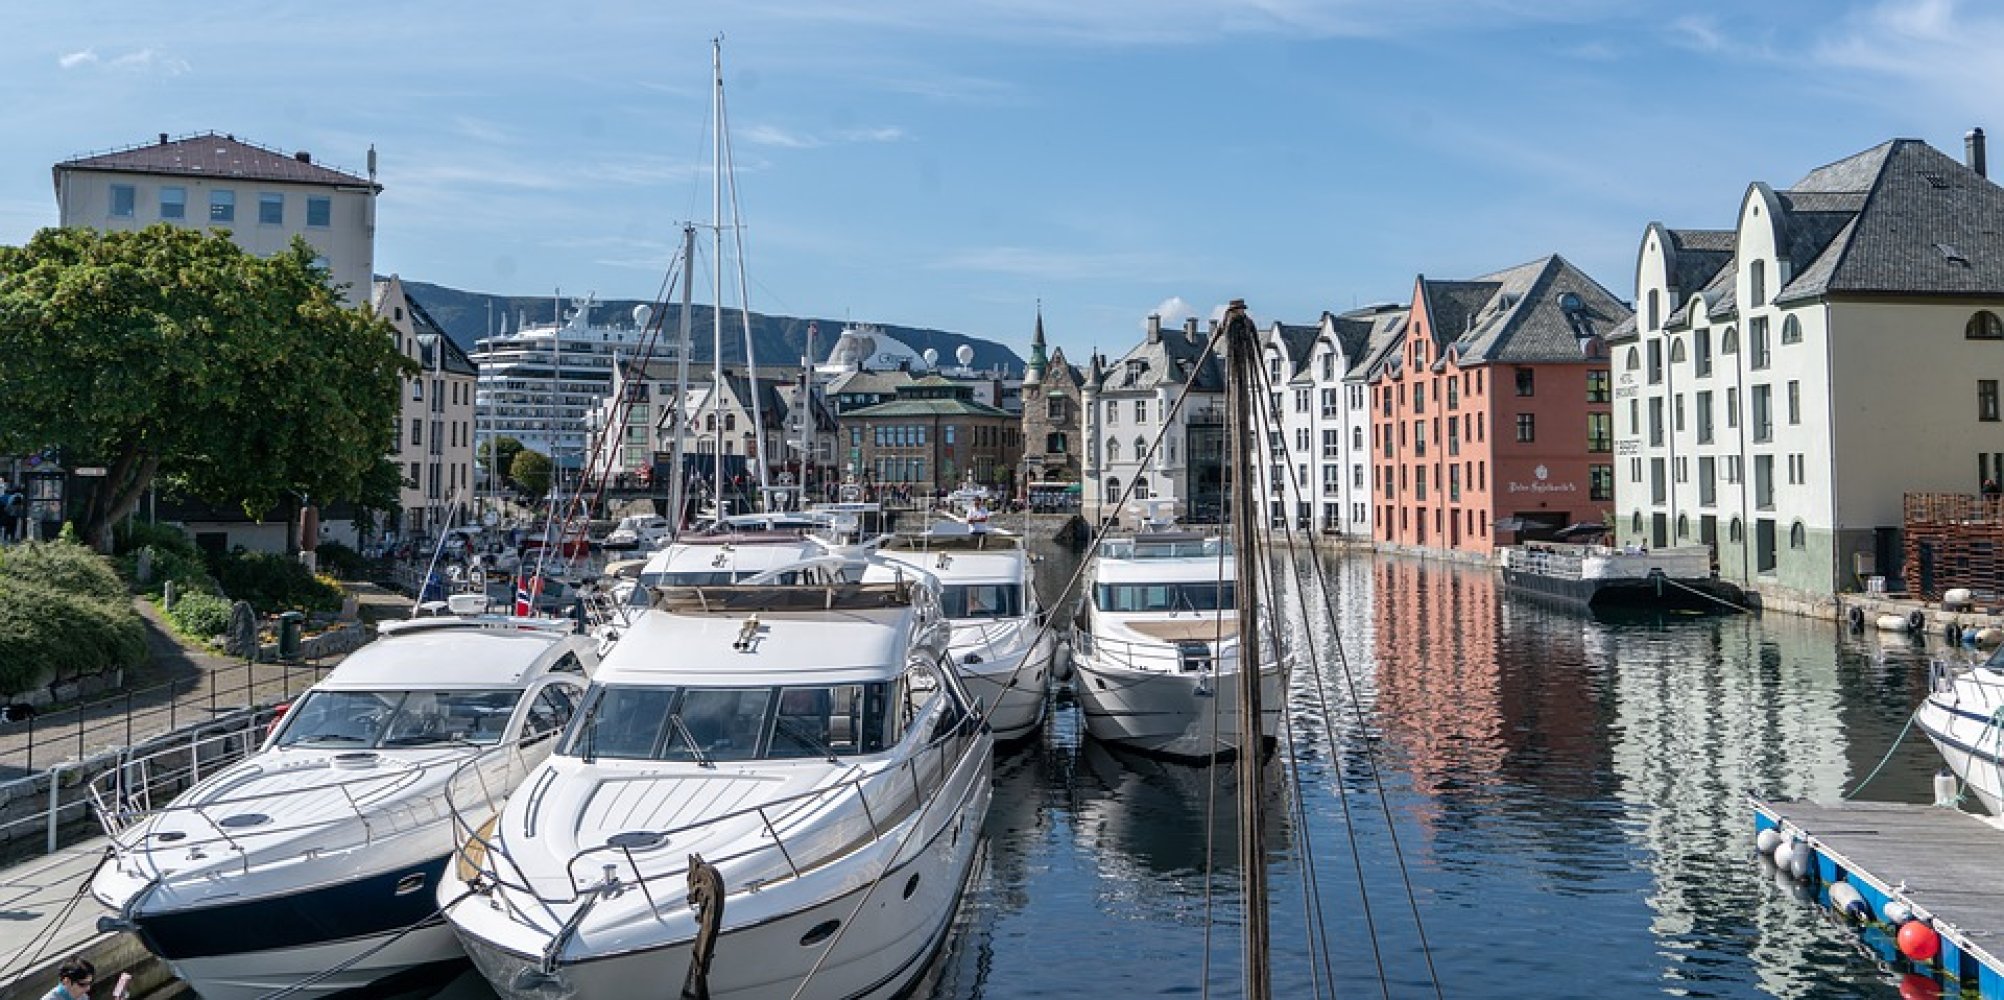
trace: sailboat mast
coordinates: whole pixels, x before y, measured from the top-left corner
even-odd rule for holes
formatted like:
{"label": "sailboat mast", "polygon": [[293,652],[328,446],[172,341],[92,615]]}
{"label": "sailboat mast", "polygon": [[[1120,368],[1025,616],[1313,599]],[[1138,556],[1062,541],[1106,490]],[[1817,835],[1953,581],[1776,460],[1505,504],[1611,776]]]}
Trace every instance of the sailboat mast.
{"label": "sailboat mast", "polygon": [[694,224],[685,224],[682,267],[683,287],[678,326],[676,378],[673,405],[674,434],[670,444],[670,537],[679,537],[683,524],[686,502],[685,494],[684,445],[689,427],[690,416],[686,403],[691,345],[693,282],[693,260],[695,229]]}
{"label": "sailboat mast", "polygon": [[723,367],[721,351],[723,340],[722,302],[723,292],[722,172],[723,168],[722,137],[723,130],[722,115],[723,82],[721,75],[720,39],[713,39],[713,207],[712,222],[713,246],[713,366],[710,410],[715,424],[715,436],[713,494],[719,519],[724,515],[723,438],[722,398],[723,384]]}
{"label": "sailboat mast", "polygon": [[1245,1000],[1271,1000],[1266,869],[1263,856],[1265,825],[1263,813],[1261,663],[1258,622],[1260,573],[1252,477],[1248,471],[1258,459],[1255,421],[1262,396],[1256,384],[1260,344],[1243,300],[1233,300],[1223,321],[1231,425],[1229,474],[1232,479],[1229,514],[1234,536],[1239,650],[1238,770],[1238,823],[1241,879],[1245,913],[1242,930]]}

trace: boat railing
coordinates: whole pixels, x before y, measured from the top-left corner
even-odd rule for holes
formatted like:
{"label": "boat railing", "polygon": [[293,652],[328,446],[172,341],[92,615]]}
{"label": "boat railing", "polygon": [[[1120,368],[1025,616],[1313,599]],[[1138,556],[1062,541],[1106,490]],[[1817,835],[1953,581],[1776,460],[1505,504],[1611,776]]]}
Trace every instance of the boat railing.
{"label": "boat railing", "polygon": [[[1071,644],[1075,654],[1091,656],[1109,665],[1130,669],[1175,672],[1215,672],[1218,659],[1237,655],[1226,650],[1235,645],[1236,629],[1229,624],[1213,636],[1193,638],[1189,644],[1167,641],[1145,641],[1114,639],[1095,635],[1086,629],[1073,627]],[[1201,653],[1195,653],[1191,646],[1200,642],[1207,648]],[[1212,642],[1219,644],[1216,653],[1210,652]]]}
{"label": "boat railing", "polygon": [[1098,554],[1104,558],[1135,560],[1184,558],[1219,558],[1232,556],[1232,545],[1223,539],[1194,532],[1156,532],[1106,537],[1099,543]]}
{"label": "boat railing", "polygon": [[[755,827],[759,834],[739,840],[742,849],[703,857],[707,863],[732,870],[732,880],[756,889],[801,876],[894,834],[908,818],[921,812],[934,794],[945,787],[962,761],[985,736],[980,717],[964,713],[953,725],[917,753],[890,768],[847,776],[831,784],[662,830],[630,831],[612,835],[607,843],[578,850],[563,864],[567,892],[554,894],[538,889],[495,835],[500,805],[474,811],[454,796],[447,796],[455,833],[454,867],[460,878],[484,892],[500,888],[537,902],[551,920],[561,920],[552,908],[638,888],[657,912],[686,887],[688,852],[660,850],[708,831],[736,826]],[[802,824],[807,817],[832,812],[851,800],[857,805],[861,823]],[[523,920],[519,907],[509,907],[512,918]]]}
{"label": "boat railing", "polygon": [[1550,578],[1576,581],[1584,578],[1585,559],[1580,553],[1533,546],[1507,547],[1504,552],[1504,564],[1506,569]]}
{"label": "boat railing", "polygon": [[[459,754],[356,772],[354,777],[185,802],[173,797],[177,791],[203,780],[200,746],[178,744],[127,760],[92,779],[88,787],[92,808],[117,853],[166,847],[198,854],[205,848],[221,847],[235,853],[243,870],[249,871],[259,841],[298,839],[303,832],[360,825],[361,837],[336,843],[316,837],[302,848],[309,853],[368,847],[380,836],[403,831],[439,817],[393,794],[440,768],[480,764],[489,771],[504,760],[505,747],[488,747],[469,757]],[[201,836],[179,828],[131,842],[135,829],[175,817],[194,819],[194,828],[211,832]],[[316,763],[257,774],[276,775],[342,768],[338,755]],[[174,800],[155,806],[154,798],[165,795]]]}

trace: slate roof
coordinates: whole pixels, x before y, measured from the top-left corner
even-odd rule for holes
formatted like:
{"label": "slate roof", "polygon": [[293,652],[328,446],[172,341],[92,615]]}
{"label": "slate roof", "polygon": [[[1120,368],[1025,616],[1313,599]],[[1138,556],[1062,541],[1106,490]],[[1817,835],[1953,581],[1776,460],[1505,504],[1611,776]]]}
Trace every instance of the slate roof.
{"label": "slate roof", "polygon": [[1420,295],[1425,299],[1435,340],[1442,343],[1441,366],[1450,352],[1462,366],[1493,363],[1559,363],[1588,361],[1591,342],[1604,339],[1633,315],[1627,304],[1557,254],[1468,281],[1421,281]]}
{"label": "slate roof", "polygon": [[963,398],[935,398],[913,399],[900,398],[896,400],[853,409],[844,414],[845,419],[878,419],[890,417],[935,416],[971,416],[1011,418],[1010,414],[1003,410]]}
{"label": "slate roof", "polygon": [[830,395],[862,393],[875,393],[887,396],[894,395],[898,387],[913,383],[914,377],[904,370],[882,371],[852,370],[838,375],[830,381],[825,391]]}
{"label": "slate roof", "polygon": [[1308,372],[1321,331],[1320,326],[1291,325],[1275,322],[1269,330],[1265,341],[1270,344],[1278,341],[1289,363],[1288,377],[1290,381]]}
{"label": "slate roof", "polygon": [[1852,220],[1829,226],[1832,237],[1820,256],[1836,256],[1829,265],[1803,267],[1776,300],[1795,300],[1829,294],[1912,294],[2004,296],[2004,198],[2004,189],[1918,139],[1897,139],[1811,172],[1789,192],[1863,192],[1862,206]]}
{"label": "slate roof", "polygon": [[1159,331],[1101,370],[1098,390],[1102,392],[1152,391],[1166,386],[1179,388],[1188,382],[1191,392],[1224,392],[1223,370],[1218,358],[1207,350],[1209,337],[1207,333],[1172,328]]}
{"label": "slate roof", "polygon": [[1738,233],[1733,230],[1682,230],[1666,229],[1674,254],[1674,273],[1669,275],[1674,293],[1684,297],[1687,305],[1691,293],[1707,286],[1735,256]]}
{"label": "slate roof", "polygon": [[381,187],[368,179],[311,162],[306,153],[290,154],[240,140],[231,135],[207,132],[170,140],[163,133],[158,141],[101,154],[70,159],[54,166],[55,175],[71,169],[268,181],[345,187],[362,186],[381,191]]}
{"label": "slate roof", "polygon": [[1376,315],[1368,341],[1346,373],[1346,378],[1373,378],[1390,367],[1395,367],[1402,354],[1396,349],[1404,340],[1410,319],[1410,308],[1403,306],[1387,307]]}

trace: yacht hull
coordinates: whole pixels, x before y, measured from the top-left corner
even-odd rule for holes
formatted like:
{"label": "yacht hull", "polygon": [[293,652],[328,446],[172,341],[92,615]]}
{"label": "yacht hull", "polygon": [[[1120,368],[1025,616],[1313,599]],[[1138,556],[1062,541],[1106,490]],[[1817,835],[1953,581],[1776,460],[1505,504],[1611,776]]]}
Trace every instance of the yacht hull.
{"label": "yacht hull", "polygon": [[1048,632],[1015,655],[973,666],[962,665],[961,678],[971,696],[986,707],[986,718],[998,742],[1010,742],[1027,737],[1041,726],[1047,714],[1052,670],[1056,644],[1055,637]]}
{"label": "yacht hull", "polygon": [[2004,724],[1998,723],[1996,714],[2004,705],[2004,675],[1981,666],[1953,675],[1940,666],[1934,672],[1930,691],[1919,711],[1915,722],[1937,748],[1947,765],[1992,816],[2004,816]]}
{"label": "yacht hull", "polygon": [[[203,1000],[253,1000],[280,992],[289,997],[326,997],[349,991],[364,991],[380,995],[389,992],[394,982],[418,980],[421,973],[456,965],[463,969],[464,953],[447,922],[437,917],[413,929],[272,950],[242,952],[168,961],[177,978],[189,984]],[[311,986],[298,985],[313,979]]]}
{"label": "yacht hull", "polygon": [[[975,857],[982,823],[993,795],[987,767],[980,767],[980,780],[960,783],[966,795],[953,805],[961,820],[941,826],[923,850],[885,876],[872,892],[865,884],[814,905],[747,925],[732,926],[729,900],[710,962],[707,994],[715,1000],[774,998],[873,1000],[897,997],[916,982],[946,939]],[[549,974],[540,971],[540,958],[500,947],[458,923],[463,946],[485,978],[506,1000],[591,1000],[595,998],[674,995],[688,979],[692,942],[686,937],[655,946],[561,960]],[[490,905],[476,896],[463,906]]]}
{"label": "yacht hull", "polygon": [[[1150,753],[1180,758],[1206,759],[1238,753],[1243,742],[1239,728],[1239,674],[1235,671],[1216,674],[1200,671],[1178,672],[1130,667],[1094,656],[1073,654],[1075,692],[1090,736]],[[1282,671],[1270,663],[1260,671],[1262,738],[1269,741],[1276,736],[1284,703]]]}

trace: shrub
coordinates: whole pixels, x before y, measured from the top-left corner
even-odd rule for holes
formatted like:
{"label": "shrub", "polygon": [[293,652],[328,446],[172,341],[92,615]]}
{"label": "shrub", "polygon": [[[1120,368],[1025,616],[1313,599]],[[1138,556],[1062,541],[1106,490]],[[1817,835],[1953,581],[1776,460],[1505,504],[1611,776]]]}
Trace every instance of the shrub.
{"label": "shrub", "polygon": [[160,552],[170,552],[191,558],[199,558],[199,554],[191,539],[180,527],[170,524],[135,521],[128,525],[122,522],[114,527],[115,551],[123,555],[149,546]]}
{"label": "shrub", "polygon": [[322,571],[338,578],[351,580],[361,578],[366,568],[365,561],[355,549],[337,541],[322,541],[317,548],[317,561]]}
{"label": "shrub", "polygon": [[227,631],[232,602],[214,594],[195,592],[177,598],[175,604],[165,613],[173,624],[185,636],[204,642]]}
{"label": "shrub", "polygon": [[213,569],[224,593],[234,599],[248,602],[261,613],[274,613],[290,610],[315,611],[339,610],[343,596],[340,588],[310,574],[303,565],[282,555],[236,549],[215,561]]}
{"label": "shrub", "polygon": [[98,600],[79,592],[63,590],[43,582],[0,573],[0,689],[13,694],[36,686],[143,664],[148,654],[143,625],[122,592],[116,603]]}
{"label": "shrub", "polygon": [[[150,545],[121,557],[121,569],[142,593],[157,597],[162,593],[163,583],[168,580],[174,581],[177,593],[202,592],[212,594],[220,594],[220,587],[210,574],[206,563],[197,555],[170,549],[160,549]],[[152,576],[146,583],[137,583],[137,562],[141,552],[150,552],[152,560]]]}
{"label": "shrub", "polygon": [[129,592],[107,560],[82,545],[58,541],[27,543],[9,548],[0,558],[0,575],[27,582],[42,584],[57,590],[77,593],[106,603],[121,604],[129,601]]}

